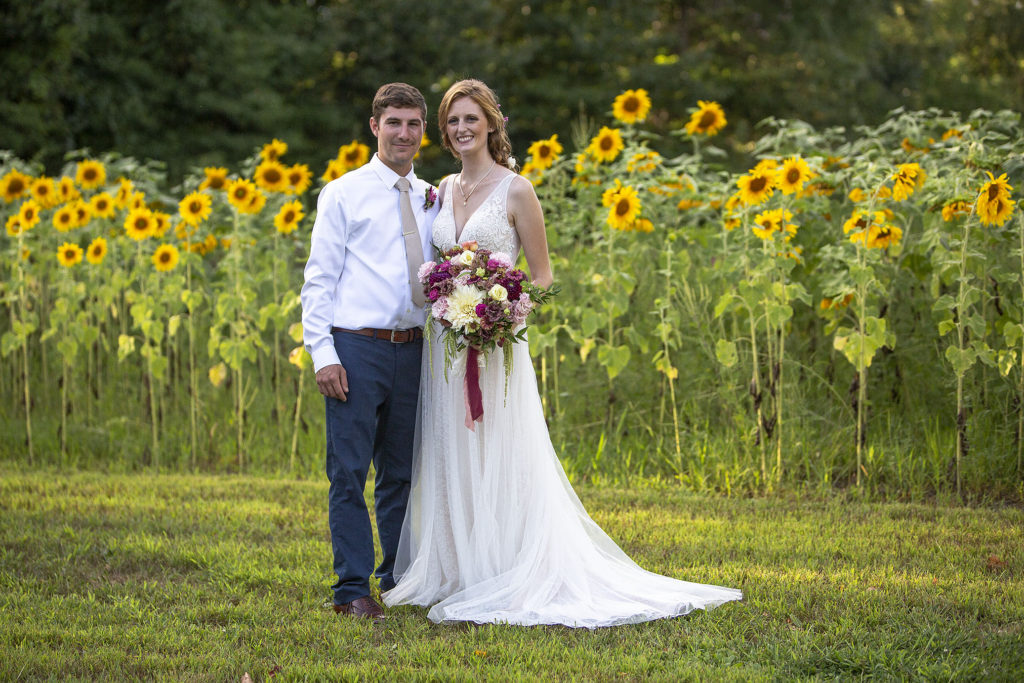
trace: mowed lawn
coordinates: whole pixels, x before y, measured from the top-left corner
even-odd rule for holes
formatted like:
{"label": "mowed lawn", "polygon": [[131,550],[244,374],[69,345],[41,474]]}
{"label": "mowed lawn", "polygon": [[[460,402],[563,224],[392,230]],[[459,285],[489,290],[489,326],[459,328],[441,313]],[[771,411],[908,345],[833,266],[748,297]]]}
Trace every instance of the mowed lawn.
{"label": "mowed lawn", "polygon": [[255,680],[426,679],[738,680],[866,677],[1013,681],[1024,675],[1024,512],[1016,508],[972,508],[791,499],[733,499],[695,496],[669,486],[579,489],[590,514],[646,569],[688,580],[742,588],[745,600],[677,619],[592,631],[553,627],[433,625],[420,608],[398,608],[382,625],[336,616],[330,609],[330,545],[326,520],[326,482],[233,477],[0,471],[0,679],[137,678],[238,681],[247,673]]}

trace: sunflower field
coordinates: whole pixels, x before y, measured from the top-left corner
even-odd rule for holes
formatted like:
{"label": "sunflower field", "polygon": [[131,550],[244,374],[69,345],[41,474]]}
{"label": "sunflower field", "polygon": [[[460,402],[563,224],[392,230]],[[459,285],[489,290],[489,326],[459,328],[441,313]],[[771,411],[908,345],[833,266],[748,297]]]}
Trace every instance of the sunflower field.
{"label": "sunflower field", "polygon": [[[731,494],[848,488],[876,495],[915,498],[944,495],[1024,500],[1024,222],[1014,192],[1024,174],[1024,132],[1017,112],[894,111],[878,127],[816,129],[800,121],[766,118],[744,150],[750,160],[740,172],[714,141],[729,121],[717,102],[696,101],[687,124],[674,132],[689,151],[671,158],[658,154],[660,138],[643,126],[652,104],[645,90],[628,90],[615,98],[606,121],[580,120],[570,142],[553,136],[530,145],[520,172],[533,183],[544,208],[559,296],[540,310],[529,336],[553,441],[571,477],[601,480],[671,479],[688,488]],[[206,168],[171,186],[157,163],[82,153],[69,155],[60,176],[50,177],[10,153],[0,157],[3,222],[0,340],[1,458],[31,464],[135,469],[316,473],[322,468],[322,405],[301,340],[299,296],[318,186],[367,162],[371,149],[358,140],[342,147],[318,177],[307,164],[287,162],[287,143],[274,139],[234,168]]]}

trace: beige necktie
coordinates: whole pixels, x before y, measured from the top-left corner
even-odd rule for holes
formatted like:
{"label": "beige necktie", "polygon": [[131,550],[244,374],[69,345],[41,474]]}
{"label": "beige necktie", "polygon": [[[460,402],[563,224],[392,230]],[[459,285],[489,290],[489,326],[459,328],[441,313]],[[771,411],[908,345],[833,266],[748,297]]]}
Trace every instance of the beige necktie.
{"label": "beige necktie", "polygon": [[401,218],[412,298],[415,305],[422,307],[426,302],[422,286],[418,279],[418,271],[424,260],[418,227],[411,203],[410,196],[410,183],[408,179],[400,176],[394,186],[400,190],[400,204]]}

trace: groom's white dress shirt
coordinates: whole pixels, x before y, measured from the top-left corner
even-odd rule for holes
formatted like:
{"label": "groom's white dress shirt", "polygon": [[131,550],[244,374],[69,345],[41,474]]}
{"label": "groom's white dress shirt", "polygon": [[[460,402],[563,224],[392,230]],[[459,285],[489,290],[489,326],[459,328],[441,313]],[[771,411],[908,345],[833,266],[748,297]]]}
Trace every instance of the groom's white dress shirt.
{"label": "groom's white dress shirt", "polygon": [[[331,327],[352,328],[408,329],[425,324],[425,311],[413,304],[401,220],[399,191],[393,186],[399,175],[383,163],[375,154],[369,163],[328,183],[319,193],[316,219],[312,230],[310,255],[304,271],[305,281],[301,291],[302,319],[305,346],[312,358],[315,371],[340,362],[333,341]],[[439,205],[424,209],[425,195],[429,183],[419,180],[411,169],[406,177],[411,183],[410,194],[425,257],[430,260],[433,253],[431,227]]]}

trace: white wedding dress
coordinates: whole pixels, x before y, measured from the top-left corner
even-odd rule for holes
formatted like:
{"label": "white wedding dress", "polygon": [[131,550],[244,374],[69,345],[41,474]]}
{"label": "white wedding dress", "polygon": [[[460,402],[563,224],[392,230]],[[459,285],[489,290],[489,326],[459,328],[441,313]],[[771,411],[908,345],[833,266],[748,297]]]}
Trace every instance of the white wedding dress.
{"label": "white wedding dress", "polygon": [[[527,343],[514,344],[514,363],[506,395],[502,351],[491,353],[479,375],[485,413],[473,432],[466,427],[463,388],[464,369],[451,369],[447,382],[444,375],[444,349],[435,329],[433,343],[424,345],[417,441],[411,492],[395,568],[396,586],[382,596],[387,605],[411,604],[430,607],[428,617],[435,622],[461,621],[526,625],[551,624],[592,628],[674,617],[743,598],[739,590],[682,581],[647,572],[627,557],[588,515],[566,477],[550,441]],[[507,221],[507,191],[515,175],[504,178],[467,222],[458,241],[476,240],[482,248],[508,253],[514,262],[521,246],[517,234]],[[433,226],[434,244],[443,250],[455,246],[456,229],[450,193]]]}

